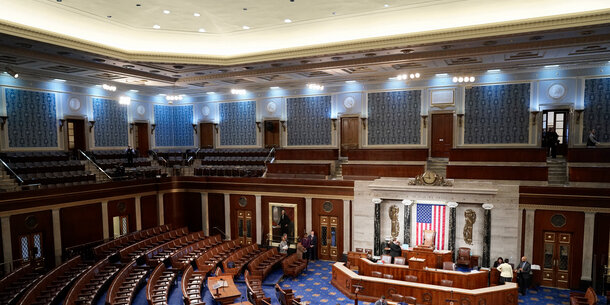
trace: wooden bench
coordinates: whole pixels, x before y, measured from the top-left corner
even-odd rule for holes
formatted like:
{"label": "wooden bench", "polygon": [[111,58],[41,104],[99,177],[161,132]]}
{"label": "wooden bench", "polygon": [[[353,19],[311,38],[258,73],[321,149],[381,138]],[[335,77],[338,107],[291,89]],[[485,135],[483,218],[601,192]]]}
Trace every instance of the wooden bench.
{"label": "wooden bench", "polygon": [[106,296],[105,305],[130,305],[138,289],[145,284],[146,280],[145,280],[149,270],[145,267],[138,267],[135,261],[125,267],[119,272],[110,285]]}
{"label": "wooden bench", "polygon": [[164,264],[159,264],[153,271],[150,276],[146,289],[146,297],[149,305],[164,305],[168,304],[168,297],[170,289],[176,278],[176,274],[171,270],[167,270]]}
{"label": "wooden bench", "polygon": [[237,240],[234,240],[225,242],[220,245],[216,246],[202,255],[196,259],[196,264],[199,271],[207,274],[215,269],[219,264],[233,252],[239,249],[240,245]]}
{"label": "wooden bench", "polygon": [[[248,301],[254,305],[269,304],[271,303],[270,298],[266,298],[264,293],[262,289],[262,279],[257,277],[252,277],[247,269],[244,276],[247,288],[246,292]],[[269,303],[265,303],[266,300]]]}
{"label": "wooden bench", "polygon": [[188,245],[207,238],[202,231],[199,232],[191,233],[174,240],[173,240],[149,250],[145,254],[146,264],[150,266],[155,266],[169,258],[180,249]]}
{"label": "wooden bench", "polygon": [[121,249],[132,244],[137,242],[151,237],[157,235],[170,231],[172,227],[171,225],[165,225],[157,227],[148,229],[131,233],[132,234],[125,235],[113,240],[107,242],[101,245],[97,246],[93,249],[95,256],[99,258],[103,258],[112,255]]}
{"label": "wooden bench", "polygon": [[189,265],[197,258],[212,248],[222,243],[221,235],[214,235],[216,236],[209,237],[205,239],[184,247],[180,249],[170,257],[172,267],[176,269],[183,270]]}
{"label": "wooden bench", "polygon": [[598,300],[598,298],[595,291],[592,287],[589,287],[586,291],[585,293],[581,293],[575,292],[570,293],[570,304],[573,305],[593,305],[597,304]]}
{"label": "wooden bench", "polygon": [[206,276],[206,274],[199,272],[194,270],[193,266],[189,265],[184,271],[182,278],[181,284],[181,288],[184,302],[184,304],[189,305],[205,305],[205,302],[202,301],[201,292],[202,286]]}
{"label": "wooden bench", "polygon": [[143,240],[124,248],[119,251],[120,258],[122,262],[130,262],[135,259],[145,254],[149,250],[155,247],[188,234],[188,229],[186,227],[174,230]]}
{"label": "wooden bench", "polygon": [[258,256],[253,260],[249,263],[248,268],[252,276],[263,279],[270,273],[274,266],[283,260],[287,256],[284,254],[278,253],[278,249],[274,247]]}
{"label": "wooden bench", "polygon": [[35,268],[33,264],[27,263],[0,280],[0,304],[12,304],[18,300],[28,289],[30,286],[42,276]]}
{"label": "wooden bench", "polygon": [[245,266],[259,254],[264,251],[259,248],[257,244],[252,245],[248,246],[241,249],[232,254],[223,261],[223,270],[225,275],[232,275],[234,276],[240,273]]}
{"label": "wooden bench", "polygon": [[301,272],[307,268],[308,260],[297,257],[299,256],[295,253],[286,257],[281,263],[283,271],[285,275],[293,277],[297,277]]}
{"label": "wooden bench", "polygon": [[120,265],[111,263],[107,258],[100,261],[84,273],[73,286],[68,293],[64,302],[65,305],[84,304],[95,304],[98,297],[116,273],[120,270]]}
{"label": "wooden bench", "polygon": [[276,296],[281,305],[300,305],[301,303],[300,304],[301,299],[299,298],[295,298],[293,293],[291,289],[282,289],[280,285],[276,284],[275,286]]}

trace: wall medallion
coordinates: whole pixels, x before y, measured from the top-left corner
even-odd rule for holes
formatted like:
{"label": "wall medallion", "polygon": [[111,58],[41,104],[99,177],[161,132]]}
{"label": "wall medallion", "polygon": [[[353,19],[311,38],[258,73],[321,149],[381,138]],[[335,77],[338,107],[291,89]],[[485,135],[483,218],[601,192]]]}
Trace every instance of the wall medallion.
{"label": "wall medallion", "polygon": [[37,228],[39,223],[36,217],[37,216],[32,215],[25,217],[25,227],[29,230],[33,230]]}
{"label": "wall medallion", "polygon": [[210,114],[210,110],[209,106],[205,105],[201,108],[201,111],[203,115],[204,116],[208,116]]}
{"label": "wall medallion", "polygon": [[248,202],[246,197],[242,196],[243,197],[240,197],[238,202],[241,207],[246,207]]}
{"label": "wall medallion", "polygon": [[143,116],[146,112],[146,108],[142,105],[138,105],[136,108],[136,111],[138,115]]}
{"label": "wall medallion", "polygon": [[68,104],[69,108],[73,111],[78,111],[81,107],[81,103],[79,99],[75,97],[73,97],[69,99]]}
{"label": "wall medallion", "polygon": [[553,226],[557,228],[561,228],[561,227],[565,226],[565,225],[567,221],[565,216],[561,214],[556,214],[552,216],[550,221]]}
{"label": "wall medallion", "polygon": [[126,210],[126,206],[124,202],[120,202],[117,204],[117,208],[119,212],[123,214]]}
{"label": "wall medallion", "polygon": [[323,207],[323,209],[326,213],[330,213],[333,209],[333,203],[329,201],[325,201],[323,204],[322,209]]}
{"label": "wall medallion", "polygon": [[468,245],[472,245],[473,226],[476,221],[476,213],[475,211],[471,209],[467,209],[464,213],[465,219],[465,223],[463,231],[463,236],[465,241]]}
{"label": "wall medallion", "polygon": [[566,89],[564,85],[557,83],[555,83],[548,88],[548,92],[547,92],[549,96],[550,97],[554,99],[560,99],[565,96],[566,92]]}
{"label": "wall medallion", "polygon": [[355,101],[353,97],[349,96],[344,99],[343,104],[346,109],[351,109],[355,105]]}
{"label": "wall medallion", "polygon": [[268,113],[272,114],[273,113],[277,110],[277,104],[275,102],[271,101],[272,102],[267,103],[266,108]]}

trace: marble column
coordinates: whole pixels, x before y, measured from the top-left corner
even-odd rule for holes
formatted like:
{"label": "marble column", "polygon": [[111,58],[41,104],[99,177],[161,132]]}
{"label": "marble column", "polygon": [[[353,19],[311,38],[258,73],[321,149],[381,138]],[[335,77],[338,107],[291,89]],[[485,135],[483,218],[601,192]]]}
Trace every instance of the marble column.
{"label": "marble column", "polygon": [[[305,210],[306,216],[306,221],[305,226],[307,234],[313,230],[312,225],[312,217],[313,219],[312,212],[312,199],[311,197],[307,197],[305,198],[306,204],[306,212]],[[321,232],[316,232],[317,235],[320,236]],[[299,233],[302,234],[302,232]]]}
{"label": "marble column", "polygon": [[13,259],[12,254],[11,230],[10,227],[10,216],[2,216],[0,219],[0,223],[2,235],[2,245],[4,261],[5,262],[4,269],[6,274],[10,273],[12,268],[11,269]]}
{"label": "marble column", "polygon": [[109,233],[109,228],[108,221],[109,223],[108,210],[108,201],[103,201],[102,204],[102,221],[103,239],[105,239],[105,240],[110,238]]}
{"label": "marble column", "polygon": [[448,229],[449,227],[448,234],[448,250],[452,251],[453,252],[454,260],[455,261],[457,257],[457,252],[455,251],[456,235],[456,231],[457,209],[457,203],[450,203],[449,205],[448,203],[449,211],[449,222]]}
{"label": "marble column", "polygon": [[410,200],[406,200],[406,199],[402,201],[404,205],[404,212],[403,223],[404,235],[403,242],[404,244],[408,244],[412,247],[414,245],[410,245],[411,239],[411,211],[412,201]]}
{"label": "marble column", "polygon": [[55,265],[61,264],[62,254],[61,228],[60,219],[60,209],[52,209],[52,221],[53,231],[54,245]]}
{"label": "marble column", "polygon": [[378,256],[381,255],[381,249],[382,249],[381,245],[380,234],[381,234],[380,229],[380,217],[381,209],[380,205],[382,201],[381,199],[373,199],[374,207],[375,211],[374,226],[374,255]]}
{"label": "marble column", "polygon": [[200,192],[201,196],[201,204],[202,216],[201,214],[202,220],[202,229],[205,235],[208,236],[210,235],[209,221],[208,212],[208,193],[206,192]]}
{"label": "marble column", "polygon": [[494,206],[491,204],[483,204],[484,212],[484,229],[483,246],[483,250],[481,266],[487,268],[490,266],[490,256],[491,234],[491,210]]}
{"label": "marble column", "polygon": [[262,244],[263,240],[262,216],[262,202],[261,195],[255,195],[255,204],[256,204],[255,208],[256,226],[256,230],[257,234],[256,239],[257,244]]}
{"label": "marble column", "polygon": [[230,208],[230,194],[224,194],[224,209],[225,227],[226,239],[229,240],[231,239],[231,229]]}
{"label": "marble column", "polygon": [[157,196],[157,201],[158,209],[157,214],[158,212],[158,217],[159,225],[163,225],[165,224],[164,217],[164,200],[163,193],[159,193]]}
{"label": "marble column", "polygon": [[141,196],[136,196],[135,201],[135,212],[136,230],[138,231],[142,229],[141,209]]}
{"label": "marble column", "polygon": [[595,216],[595,212],[585,212],[584,232],[589,232],[589,234],[584,234],[583,241],[583,252],[582,269],[581,280],[591,282],[592,280],[592,262],[594,242],[594,236]]}
{"label": "marble column", "polygon": [[533,247],[534,233],[535,213],[535,209],[526,209],[525,229],[524,240],[524,255],[530,259],[533,258]]}
{"label": "marble column", "polygon": [[351,201],[349,200],[343,200],[343,239],[344,243],[343,248],[343,252],[346,253],[352,249],[350,249],[351,231],[351,226],[350,209]]}

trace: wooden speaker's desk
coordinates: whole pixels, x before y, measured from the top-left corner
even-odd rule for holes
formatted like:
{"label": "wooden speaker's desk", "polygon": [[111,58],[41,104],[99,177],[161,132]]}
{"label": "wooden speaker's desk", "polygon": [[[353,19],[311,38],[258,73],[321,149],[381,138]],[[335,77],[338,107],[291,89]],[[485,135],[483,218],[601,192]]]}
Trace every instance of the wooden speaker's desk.
{"label": "wooden speaker's desk", "polygon": [[[208,277],[207,285],[210,293],[214,300],[224,305],[233,303],[233,302],[237,297],[241,296],[241,293],[236,286],[233,281],[233,277],[229,275],[225,275],[221,276],[213,277]],[[213,289],[214,285],[221,281],[227,282],[224,287],[218,289],[218,294],[216,294],[216,289]]]}
{"label": "wooden speaker's desk", "polygon": [[426,261],[426,267],[431,268],[436,268],[440,269],[443,268],[443,262],[448,261],[453,262],[453,252],[448,250],[444,251],[436,251],[422,250],[415,248],[410,248],[402,251],[402,256],[406,257],[407,261],[413,257],[425,259]]}
{"label": "wooden speaker's desk", "polygon": [[347,257],[348,267],[352,269],[353,270],[358,270],[357,264],[357,260],[360,258],[367,258],[367,253],[361,252],[356,252],[350,251],[347,253]]}
{"label": "wooden speaker's desk", "polygon": [[453,281],[453,287],[467,289],[474,289],[488,287],[489,270],[483,270],[468,272],[463,272],[450,270],[434,269],[415,269],[408,266],[392,264],[379,264],[371,262],[368,259],[360,258],[357,263],[359,268],[359,274],[365,276],[371,276],[373,271],[381,272],[381,274],[391,274],[395,280],[404,280],[405,275],[413,275],[418,277],[417,282],[434,285],[440,285],[442,280],[449,280]]}
{"label": "wooden speaker's desk", "polygon": [[451,299],[457,300],[455,304],[487,304],[518,305],[518,292],[517,285],[513,283],[491,287],[487,287],[475,289],[467,289],[401,281],[360,275],[355,273],[342,263],[338,262],[332,266],[332,276],[331,283],[346,296],[355,300],[355,286],[361,286],[362,288],[358,295],[359,300],[370,302],[374,302],[382,295],[400,294],[404,296],[412,296],[416,298],[418,304],[441,305],[447,305],[446,300]]}

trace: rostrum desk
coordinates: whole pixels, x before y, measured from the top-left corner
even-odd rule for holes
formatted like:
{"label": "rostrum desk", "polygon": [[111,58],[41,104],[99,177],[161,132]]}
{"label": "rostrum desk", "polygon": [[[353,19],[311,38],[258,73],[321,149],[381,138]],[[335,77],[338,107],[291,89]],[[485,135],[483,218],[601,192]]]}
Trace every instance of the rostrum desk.
{"label": "rostrum desk", "polygon": [[497,304],[506,305],[518,305],[518,291],[516,283],[508,283],[504,285],[474,289],[467,289],[434,285],[417,282],[409,282],[392,279],[378,278],[357,274],[345,266],[344,263],[336,262],[332,268],[332,276],[331,283],[346,296],[352,299],[356,296],[355,292],[356,286],[363,287],[358,294],[359,300],[373,302],[377,300],[381,295],[389,296],[396,294],[415,297],[418,304],[435,305],[448,305],[447,300],[454,300],[456,304],[487,305],[493,305]]}
{"label": "rostrum desk", "polygon": [[429,268],[436,268],[440,269],[443,268],[443,262],[447,261],[449,262],[453,262],[453,256],[452,251],[439,251],[423,250],[415,248],[410,248],[406,250],[402,250],[401,256],[406,257],[407,261],[413,257],[426,259],[426,263],[425,265]]}

